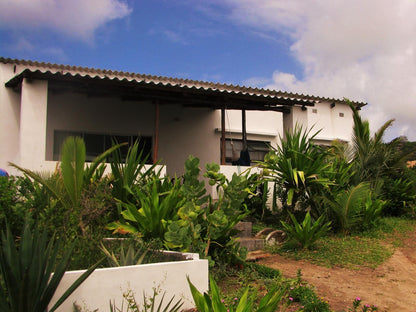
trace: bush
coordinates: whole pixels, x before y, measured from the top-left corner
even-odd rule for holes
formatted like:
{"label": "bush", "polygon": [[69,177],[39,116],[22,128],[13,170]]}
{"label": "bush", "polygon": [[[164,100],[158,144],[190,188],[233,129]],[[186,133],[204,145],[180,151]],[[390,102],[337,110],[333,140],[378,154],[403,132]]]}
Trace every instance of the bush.
{"label": "bush", "polygon": [[281,223],[287,233],[289,238],[299,243],[302,248],[311,248],[316,241],[320,238],[326,235],[330,228],[331,221],[324,224],[324,216],[319,217],[314,223],[308,211],[301,225],[298,223],[294,215],[289,214],[294,225],[290,225],[281,220]]}

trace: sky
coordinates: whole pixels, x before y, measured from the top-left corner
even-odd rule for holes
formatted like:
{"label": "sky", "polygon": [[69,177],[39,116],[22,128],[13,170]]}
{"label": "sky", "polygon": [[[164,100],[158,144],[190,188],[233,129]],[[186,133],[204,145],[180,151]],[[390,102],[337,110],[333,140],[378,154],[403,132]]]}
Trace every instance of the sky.
{"label": "sky", "polygon": [[28,60],[125,71],[138,73],[259,87],[297,93],[350,100],[369,103],[360,113],[369,121],[374,132],[390,119],[396,119],[386,133],[386,141],[402,135],[416,142],[416,0],[179,0],[0,0],[0,56]]}

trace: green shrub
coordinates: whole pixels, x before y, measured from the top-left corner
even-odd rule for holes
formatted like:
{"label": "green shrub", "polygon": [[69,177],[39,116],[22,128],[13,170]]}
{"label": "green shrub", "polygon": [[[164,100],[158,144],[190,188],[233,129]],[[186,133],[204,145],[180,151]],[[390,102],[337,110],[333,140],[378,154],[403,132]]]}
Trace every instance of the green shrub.
{"label": "green shrub", "polygon": [[316,241],[320,238],[326,235],[330,227],[331,222],[324,223],[324,216],[319,217],[314,223],[308,211],[302,223],[300,225],[294,216],[295,215],[289,214],[294,225],[290,225],[281,220],[281,223],[287,233],[289,238],[299,243],[302,248],[311,248]]}
{"label": "green shrub", "polygon": [[235,305],[236,306],[226,306],[222,299],[217,285],[214,280],[215,279],[210,278],[210,286],[211,294],[209,295],[206,293],[203,294],[198,291],[188,278],[188,281],[195,304],[198,312],[226,312],[230,311],[247,312],[257,311],[258,312],[273,312],[277,309],[282,298],[285,293],[285,289],[283,288],[276,287],[271,290],[262,298],[257,306],[255,306],[255,301],[257,297],[257,293],[254,291],[249,297],[249,288],[246,289],[241,297]]}

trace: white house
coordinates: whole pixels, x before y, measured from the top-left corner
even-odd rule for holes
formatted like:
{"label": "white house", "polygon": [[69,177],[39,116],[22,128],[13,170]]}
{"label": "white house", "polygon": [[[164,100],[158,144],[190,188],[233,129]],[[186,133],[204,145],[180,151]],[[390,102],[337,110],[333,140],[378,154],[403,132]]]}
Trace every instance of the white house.
{"label": "white house", "polygon": [[[38,170],[53,169],[59,159],[60,145],[67,135],[81,135],[87,144],[87,156],[92,158],[110,146],[112,138],[131,142],[140,137],[148,152],[152,153],[152,161],[161,160],[166,166],[168,174],[182,174],[185,159],[191,154],[201,159],[201,165],[212,162],[228,164],[245,143],[248,147],[251,161],[263,157],[268,144],[276,145],[284,129],[290,129],[297,123],[307,127],[314,125],[315,129],[322,129],[317,139],[324,144],[336,139],[350,142],[353,122],[351,110],[343,100],[232,85],[97,69],[12,59],[0,58],[0,167],[14,173],[7,163],[12,162],[23,167]],[[353,102],[358,109],[366,103]]]}

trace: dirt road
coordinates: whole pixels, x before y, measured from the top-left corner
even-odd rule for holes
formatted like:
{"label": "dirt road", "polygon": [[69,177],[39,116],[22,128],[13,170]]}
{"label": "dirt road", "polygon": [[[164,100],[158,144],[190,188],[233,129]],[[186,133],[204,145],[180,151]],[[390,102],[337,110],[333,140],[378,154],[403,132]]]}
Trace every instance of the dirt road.
{"label": "dirt road", "polygon": [[279,269],[286,277],[295,277],[299,268],[302,271],[303,279],[314,285],[319,296],[323,297],[327,300],[334,311],[347,311],[353,301],[356,297],[360,297],[364,304],[374,304],[379,307],[379,311],[399,312],[416,312],[416,233],[411,233],[403,243],[402,247],[396,249],[392,257],[375,269],[367,268],[362,268],[358,270],[351,270],[343,268],[328,268],[315,265],[305,261],[299,261],[288,259],[278,255],[271,255],[260,260],[258,263],[274,268]]}

